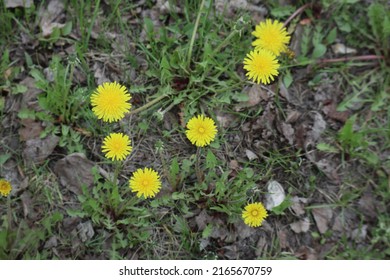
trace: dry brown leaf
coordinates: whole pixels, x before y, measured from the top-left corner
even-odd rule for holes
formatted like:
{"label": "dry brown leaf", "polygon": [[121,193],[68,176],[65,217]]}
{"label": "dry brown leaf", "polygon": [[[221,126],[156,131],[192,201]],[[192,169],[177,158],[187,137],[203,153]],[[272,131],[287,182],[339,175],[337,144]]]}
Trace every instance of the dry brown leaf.
{"label": "dry brown leaf", "polygon": [[314,162],[318,169],[322,171],[329,179],[337,184],[339,181],[340,183],[340,177],[337,171],[337,167],[335,162],[332,159],[324,158],[316,162]]}
{"label": "dry brown leaf", "polygon": [[247,150],[246,148],[245,153],[249,160],[250,161],[257,159],[258,159],[258,157],[255,153],[248,149]]}
{"label": "dry brown leaf", "polygon": [[238,233],[238,239],[241,240],[242,240],[249,237],[254,235],[256,231],[256,228],[250,227],[246,225],[242,219],[240,219],[240,221],[235,224],[235,228],[237,233]]}
{"label": "dry brown leaf", "polygon": [[286,118],[286,123],[295,123],[299,118],[302,114],[298,111],[294,110],[289,112]]}
{"label": "dry brown leaf", "polygon": [[25,147],[23,151],[23,157],[26,161],[27,165],[35,164],[39,164],[43,163],[46,159],[51,154],[58,143],[60,138],[54,135],[50,135],[45,138],[41,139],[42,138],[30,139],[25,142]]}
{"label": "dry brown leaf", "polygon": [[318,229],[321,234],[324,234],[329,228],[331,220],[333,216],[333,211],[331,208],[327,207],[322,207],[320,208],[316,208],[312,209],[312,213]]}
{"label": "dry brown leaf", "polygon": [[231,160],[229,163],[229,168],[233,170],[238,170],[239,168],[239,164],[237,160]]}
{"label": "dry brown leaf", "polygon": [[230,127],[235,125],[237,120],[238,120],[238,116],[225,112],[218,110],[215,113],[219,126],[223,127],[224,128]]}
{"label": "dry brown leaf", "polygon": [[264,251],[267,251],[267,247],[268,243],[267,238],[263,236],[261,236],[258,241],[256,245],[255,255],[258,257],[262,255]]}
{"label": "dry brown leaf", "polygon": [[341,214],[337,216],[336,216],[334,220],[334,222],[332,228],[333,231],[342,232],[346,229],[345,228],[342,221],[342,216]]}
{"label": "dry brown leaf", "polygon": [[377,215],[376,205],[376,201],[374,198],[372,193],[371,192],[367,192],[362,195],[358,202],[358,206],[362,213],[364,213],[364,215],[369,217],[372,219],[374,219]]}
{"label": "dry brown leaf", "polygon": [[23,208],[24,217],[29,219],[30,220],[34,221],[37,219],[38,215],[34,209],[33,206],[33,201],[32,201],[30,193],[26,191],[27,192],[23,192],[20,196]]}
{"label": "dry brown leaf", "polygon": [[21,108],[26,108],[37,111],[41,111],[43,109],[39,106],[38,101],[38,96],[42,91],[35,86],[36,80],[31,77],[27,77],[19,83],[27,87],[27,91],[22,95]]}
{"label": "dry brown leaf", "polygon": [[86,159],[85,155],[81,153],[75,153],[69,155],[62,159],[57,162],[54,167],[54,172],[59,179],[61,184],[67,188],[71,191],[77,194],[82,194],[81,186],[84,184],[90,187],[93,183],[93,178],[92,169],[95,165],[91,160]]}
{"label": "dry brown leaf", "polygon": [[157,8],[159,9],[160,13],[164,15],[172,13],[181,14],[182,12],[181,8],[175,5],[170,1],[166,0],[157,0],[156,7]]}
{"label": "dry brown leaf", "polygon": [[224,256],[231,260],[235,260],[239,259],[239,255],[238,246],[235,244],[227,246],[225,246],[223,247],[224,251]]}
{"label": "dry brown leaf", "polygon": [[50,249],[56,247],[57,247],[58,243],[57,237],[55,236],[51,236],[45,243],[44,248],[46,249]]}
{"label": "dry brown leaf", "polygon": [[260,85],[256,84],[255,84],[249,89],[248,94],[248,101],[242,102],[241,102],[235,106],[235,111],[240,111],[246,108],[252,107],[258,104],[263,100],[268,100],[269,97],[267,93]]}
{"label": "dry brown leaf", "polygon": [[92,222],[90,221],[86,221],[88,222],[80,223],[77,227],[78,233],[80,238],[82,242],[86,242],[86,241],[91,239],[94,235],[95,234],[94,230],[92,226]]}
{"label": "dry brown leaf", "polygon": [[354,241],[358,241],[360,242],[365,240],[367,236],[367,232],[368,226],[366,225],[362,225],[361,227],[354,229],[351,233],[351,237]]}
{"label": "dry brown leaf", "polygon": [[306,202],[307,204],[307,200],[306,198],[302,198],[295,196],[291,198],[292,206],[291,204],[290,208],[292,211],[296,216],[300,216],[305,214],[304,205]]}
{"label": "dry brown leaf", "polygon": [[105,72],[102,65],[100,63],[96,62],[95,62],[93,66],[94,76],[96,83],[96,84],[100,85],[104,83],[105,82],[110,82],[110,80],[106,77]]}
{"label": "dry brown leaf", "polygon": [[51,0],[48,5],[45,11],[42,12],[42,16],[40,21],[40,25],[42,32],[42,36],[46,37],[50,36],[55,28],[61,28],[65,26],[66,25],[58,22],[59,21],[60,21],[63,14],[64,9],[65,5],[64,5],[63,1],[57,0]]}
{"label": "dry brown leaf", "polygon": [[286,197],[285,192],[282,186],[279,182],[271,180],[273,181],[268,181],[266,198],[265,207],[267,210],[271,210],[273,208],[278,206],[284,201],[285,197]]}
{"label": "dry brown leaf", "polygon": [[70,232],[74,230],[81,221],[81,218],[79,217],[65,217],[62,223],[62,227],[64,231],[69,233]]}
{"label": "dry brown leaf", "polygon": [[314,122],[311,130],[307,132],[307,136],[306,143],[310,143],[313,144],[317,142],[321,135],[325,130],[327,126],[327,125],[321,114],[315,112],[314,118]]}
{"label": "dry brown leaf", "polygon": [[290,223],[290,228],[296,233],[303,233],[308,231],[310,227],[310,222],[308,217],[306,217],[302,220],[298,221],[291,224]]}
{"label": "dry brown leaf", "polygon": [[349,117],[351,113],[349,110],[341,112],[337,111],[337,105],[332,101],[328,104],[324,105],[322,110],[326,115],[328,117],[334,120],[341,121],[339,122],[345,123],[346,121]]}
{"label": "dry brown leaf", "polygon": [[288,236],[286,230],[279,230],[277,233],[280,246],[282,249],[289,248],[290,246],[290,244],[288,240]]}
{"label": "dry brown leaf", "polygon": [[308,260],[314,260],[318,259],[318,255],[316,251],[315,250],[311,248],[306,246],[303,246],[299,248],[297,252],[295,252],[295,256],[301,259]]}
{"label": "dry brown leaf", "polygon": [[357,50],[352,48],[350,48],[341,43],[337,43],[331,46],[331,47],[334,53],[337,54],[344,54],[342,55],[349,54],[353,54],[357,53]]}
{"label": "dry brown leaf", "polygon": [[24,126],[23,127],[19,128],[19,132],[20,140],[22,141],[26,141],[32,139],[37,139],[43,130],[43,128],[41,122],[38,122],[32,119],[22,119],[20,123]]}
{"label": "dry brown leaf", "polygon": [[291,124],[285,123],[283,122],[281,125],[282,132],[284,136],[287,140],[290,145],[293,145],[294,141],[294,132],[295,132]]}
{"label": "dry brown leaf", "polygon": [[213,220],[211,216],[210,217],[205,209],[203,209],[195,218],[196,223],[199,231],[203,231],[209,223]]}

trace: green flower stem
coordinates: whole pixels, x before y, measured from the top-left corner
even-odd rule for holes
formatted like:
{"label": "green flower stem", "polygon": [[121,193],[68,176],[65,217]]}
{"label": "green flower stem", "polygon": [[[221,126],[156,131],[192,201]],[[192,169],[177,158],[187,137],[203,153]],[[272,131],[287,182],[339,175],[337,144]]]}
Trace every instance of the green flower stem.
{"label": "green flower stem", "polygon": [[[127,208],[132,207],[139,201],[138,197],[134,196],[129,197],[131,198],[125,200],[121,205],[119,209],[116,213],[117,213],[117,216],[121,216]],[[130,193],[131,195],[131,191],[129,189]]]}
{"label": "green flower stem", "polygon": [[172,187],[172,192],[175,192],[176,190],[176,185],[173,181],[169,174],[168,170],[168,166],[167,165],[162,151],[159,151],[159,154],[161,161],[163,169],[164,176],[168,179],[169,182]]}
{"label": "green flower stem", "polygon": [[[63,119],[66,124],[69,120],[70,122],[69,117],[67,111],[70,106],[67,106],[67,104],[70,88],[71,88],[74,74],[75,67],[75,63],[73,62],[72,61],[70,68],[69,83],[69,87],[65,90],[63,98],[63,110],[62,108],[63,118]],[[64,75],[64,84],[66,84],[68,79],[67,75]]]}
{"label": "green flower stem", "polygon": [[138,108],[134,110],[129,112],[129,114],[136,114],[143,111],[157,103],[161,100],[165,98],[166,97],[168,97],[168,95],[162,95],[153,100]]}
{"label": "green flower stem", "polygon": [[12,194],[9,194],[7,198],[7,217],[8,227],[7,229],[9,233],[11,231],[12,223],[12,217],[11,204],[11,200],[10,195]]}
{"label": "green flower stem", "polygon": [[206,0],[202,0],[201,4],[200,5],[199,10],[194,27],[188,51],[187,60],[187,67],[189,70],[190,66],[191,60],[194,43],[197,31],[199,24],[200,18],[205,1]]}
{"label": "green flower stem", "polygon": [[238,30],[234,30],[224,39],[225,40],[221,42],[212,53],[211,57],[212,56],[213,56],[219,52],[220,52],[221,49],[226,46],[233,37],[238,33],[240,32]]}
{"label": "green flower stem", "polygon": [[196,157],[195,168],[196,174],[198,181],[198,182],[200,185],[203,181],[203,172],[200,167],[201,153],[201,148],[199,147],[197,147]]}
{"label": "green flower stem", "polygon": [[118,185],[118,179],[119,173],[122,168],[122,162],[120,161],[115,161],[114,164],[115,165],[114,174],[112,180],[112,185],[111,202],[114,209],[118,209],[117,208],[120,202],[119,190]]}

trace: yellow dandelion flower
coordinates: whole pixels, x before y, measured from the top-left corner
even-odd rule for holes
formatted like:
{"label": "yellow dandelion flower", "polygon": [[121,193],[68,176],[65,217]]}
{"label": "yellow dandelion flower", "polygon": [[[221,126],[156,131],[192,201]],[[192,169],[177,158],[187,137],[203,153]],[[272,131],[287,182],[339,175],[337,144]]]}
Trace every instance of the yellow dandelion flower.
{"label": "yellow dandelion flower", "polygon": [[91,96],[92,111],[99,119],[103,119],[103,121],[110,122],[117,121],[123,118],[125,113],[127,113],[130,111],[131,105],[129,101],[131,97],[126,88],[115,81],[111,83],[107,82],[99,86],[96,90]]}
{"label": "yellow dandelion flower", "polygon": [[12,187],[9,181],[8,181],[4,179],[0,179],[0,195],[4,196],[5,197],[9,195],[12,189]]}
{"label": "yellow dandelion flower", "polygon": [[290,36],[287,32],[286,28],[282,26],[284,24],[276,20],[274,21],[267,19],[266,21],[261,22],[257,25],[252,33],[257,39],[251,44],[257,49],[265,49],[270,51],[277,56],[281,53],[287,51],[287,46],[290,40]]}
{"label": "yellow dandelion flower", "polygon": [[242,218],[244,219],[244,223],[251,227],[256,227],[261,226],[261,225],[264,220],[268,215],[266,210],[262,203],[252,203],[247,205],[244,209],[242,213]]}
{"label": "yellow dandelion flower", "polygon": [[105,137],[103,141],[102,152],[105,153],[105,157],[109,159],[116,160],[123,160],[130,154],[132,150],[131,141],[128,136],[121,133],[112,133]]}
{"label": "yellow dandelion flower", "polygon": [[153,197],[160,191],[161,185],[160,177],[157,172],[150,168],[146,168],[142,169],[137,169],[133,174],[129,181],[129,186],[132,192],[136,192],[137,197],[143,196],[144,198]]}
{"label": "yellow dandelion flower", "polygon": [[186,135],[190,142],[198,147],[202,147],[207,145],[214,140],[217,132],[216,126],[214,122],[211,118],[202,115],[197,116],[190,119],[187,125],[188,130],[186,131]]}
{"label": "yellow dandelion flower", "polygon": [[276,76],[279,74],[278,70],[280,66],[279,62],[277,61],[276,56],[269,51],[262,49],[258,50],[250,51],[247,56],[244,60],[244,69],[247,70],[246,76],[250,79],[259,84],[260,82],[264,84],[268,84],[274,80],[274,76]]}

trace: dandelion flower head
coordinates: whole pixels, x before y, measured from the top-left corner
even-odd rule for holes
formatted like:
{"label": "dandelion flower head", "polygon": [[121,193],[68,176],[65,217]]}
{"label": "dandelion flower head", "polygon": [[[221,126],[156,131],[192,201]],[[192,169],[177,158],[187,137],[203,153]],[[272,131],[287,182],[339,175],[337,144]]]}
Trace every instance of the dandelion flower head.
{"label": "dandelion flower head", "polygon": [[246,76],[250,79],[259,84],[261,83],[268,84],[274,81],[274,76],[277,76],[279,74],[278,70],[280,66],[279,62],[277,61],[276,56],[269,51],[262,49],[258,50],[250,51],[247,56],[244,60],[244,69],[247,70]]}
{"label": "dandelion flower head", "polygon": [[244,209],[242,213],[242,218],[244,219],[244,223],[251,227],[256,227],[261,226],[261,225],[264,220],[268,215],[266,210],[262,203],[252,203],[247,205]]}
{"label": "dandelion flower head", "polygon": [[270,18],[265,21],[261,22],[255,27],[255,31],[251,32],[257,39],[251,44],[257,49],[265,49],[270,51],[277,56],[281,53],[287,51],[287,46],[290,40],[290,36],[285,28],[282,23],[276,20],[272,21]]}
{"label": "dandelion flower head", "polygon": [[0,195],[4,196],[5,197],[9,195],[12,189],[12,187],[9,181],[8,181],[4,179],[0,179]]}
{"label": "dandelion flower head", "polygon": [[190,119],[187,124],[187,128],[186,135],[190,142],[198,147],[202,147],[207,145],[214,140],[217,132],[216,126],[214,122],[211,118],[202,115],[198,115]]}
{"label": "dandelion flower head", "polygon": [[102,152],[105,153],[105,157],[109,159],[116,160],[123,160],[130,154],[132,150],[131,141],[128,136],[121,133],[112,133],[103,139]]}
{"label": "dandelion flower head", "polygon": [[116,82],[106,82],[99,86],[96,90],[91,96],[92,112],[99,118],[106,122],[112,122],[117,121],[123,118],[125,113],[127,113],[130,111],[131,105],[129,101],[131,97],[126,88],[118,83]]}
{"label": "dandelion flower head", "polygon": [[159,174],[151,168],[145,168],[143,169],[137,169],[133,174],[129,181],[129,186],[132,192],[136,192],[137,198],[142,196],[145,198],[151,197],[152,198],[160,191],[161,187],[161,183]]}

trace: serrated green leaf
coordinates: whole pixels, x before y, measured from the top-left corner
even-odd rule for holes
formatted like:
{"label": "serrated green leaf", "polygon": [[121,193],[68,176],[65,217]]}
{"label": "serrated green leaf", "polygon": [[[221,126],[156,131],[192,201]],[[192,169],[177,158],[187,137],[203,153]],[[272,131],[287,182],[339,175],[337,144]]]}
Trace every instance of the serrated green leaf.
{"label": "serrated green leaf", "polygon": [[202,232],[202,238],[208,238],[211,234],[213,232],[213,228],[212,224],[207,224],[207,225]]}
{"label": "serrated green leaf", "polygon": [[353,134],[353,126],[356,120],[356,115],[354,115],[348,119],[340,130],[338,134],[338,137],[340,141],[344,141],[344,142],[348,141],[352,138]]}
{"label": "serrated green leaf", "polygon": [[172,180],[176,181],[177,179],[177,177],[180,171],[179,163],[178,162],[177,157],[174,157],[172,161],[170,167],[170,176]]}
{"label": "serrated green leaf", "polygon": [[172,199],[175,200],[182,200],[186,199],[186,197],[185,193],[181,192],[175,192],[173,193],[172,194]]}
{"label": "serrated green leaf", "polygon": [[208,150],[206,158],[206,167],[209,169],[214,168],[217,164],[217,160],[215,156],[212,152],[211,150]]}

